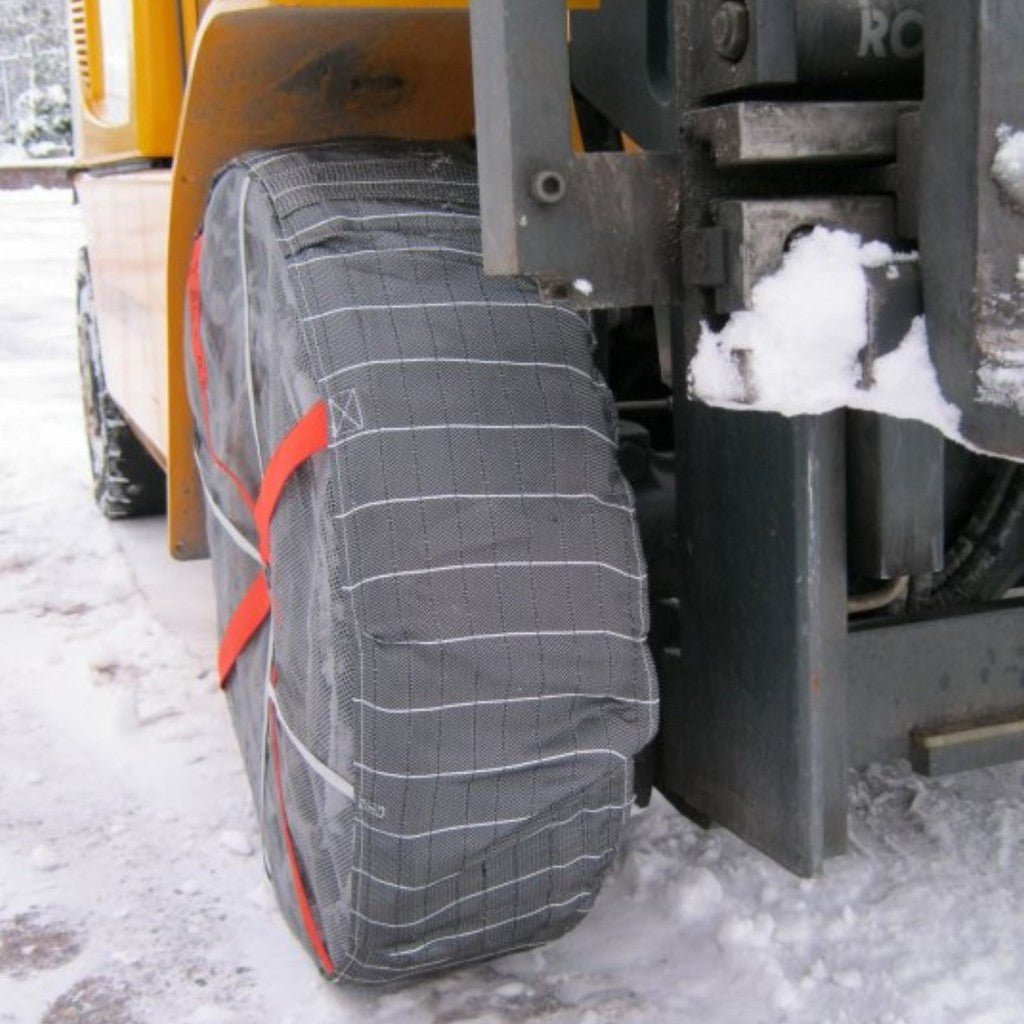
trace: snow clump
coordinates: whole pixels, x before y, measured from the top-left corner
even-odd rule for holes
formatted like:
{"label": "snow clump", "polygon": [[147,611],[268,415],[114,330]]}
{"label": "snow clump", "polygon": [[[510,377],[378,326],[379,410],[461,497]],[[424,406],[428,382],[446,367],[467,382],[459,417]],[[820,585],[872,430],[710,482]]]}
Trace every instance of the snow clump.
{"label": "snow clump", "polygon": [[1024,131],[1015,131],[1008,125],[1003,125],[998,129],[997,138],[1000,144],[992,165],[992,175],[1014,207],[1024,213]]}
{"label": "snow clump", "polygon": [[880,242],[863,243],[858,235],[819,227],[794,242],[779,271],[757,283],[752,293],[752,309],[734,313],[718,333],[705,324],[689,372],[690,395],[713,406],[777,412],[787,416],[820,414],[846,407],[924,421],[958,441],[960,412],[943,398],[929,354],[924,319],[918,316],[898,348],[874,360],[870,382],[865,382],[860,356],[868,343],[868,268],[888,266],[898,272],[900,263],[912,262],[916,257],[897,254]]}

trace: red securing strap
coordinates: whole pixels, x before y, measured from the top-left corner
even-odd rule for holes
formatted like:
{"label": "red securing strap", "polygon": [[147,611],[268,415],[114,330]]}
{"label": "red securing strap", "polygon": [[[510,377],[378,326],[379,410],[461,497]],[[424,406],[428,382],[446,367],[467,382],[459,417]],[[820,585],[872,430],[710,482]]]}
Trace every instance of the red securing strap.
{"label": "red securing strap", "polygon": [[[329,440],[329,428],[326,404],[322,400],[312,407],[296,424],[274,452],[267,467],[259,495],[252,507],[259,542],[260,554],[265,566],[270,563],[270,524],[283,491],[296,470],[316,452],[326,448]],[[219,684],[224,687],[238,658],[251,641],[269,614],[271,606],[270,595],[265,572],[261,571],[236,610],[222,638],[218,658]]]}
{"label": "red securing strap", "polygon": [[284,489],[294,472],[315,453],[327,447],[329,439],[328,418],[326,404],[321,400],[298,421],[273,454],[266,468],[261,489],[254,508],[254,518],[259,540],[260,554],[265,564],[270,565],[270,523]]}
{"label": "red securing strap", "polygon": [[268,707],[273,768],[281,829],[302,920],[309,941],[322,967],[328,975],[335,975],[335,967],[326,948],[320,930],[315,920],[301,872],[297,853],[287,817],[282,776],[280,749],[276,711],[272,703]]}
{"label": "red securing strap", "polygon": [[270,612],[270,596],[265,573],[261,571],[257,575],[233,614],[222,638],[218,653],[218,670],[220,686],[224,687],[238,658],[260,628]]}

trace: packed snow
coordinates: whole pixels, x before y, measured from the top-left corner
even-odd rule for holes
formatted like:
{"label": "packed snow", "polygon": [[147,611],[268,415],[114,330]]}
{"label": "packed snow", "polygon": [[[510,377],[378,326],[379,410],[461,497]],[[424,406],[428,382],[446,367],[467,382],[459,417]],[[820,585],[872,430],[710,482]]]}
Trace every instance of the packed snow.
{"label": "packed snow", "polygon": [[1015,131],[1008,125],[1003,125],[996,134],[999,145],[992,167],[993,176],[1011,202],[1019,211],[1024,212],[1024,131]]}
{"label": "packed snow", "polygon": [[868,284],[865,268],[888,267],[887,274],[897,277],[913,258],[898,255],[882,242],[863,243],[857,235],[819,227],[794,242],[778,271],[754,285],[751,309],[734,313],[718,333],[704,323],[697,351],[689,367],[691,395],[711,405],[777,412],[788,416],[823,413],[845,407],[927,422],[955,441],[960,441],[958,410],[943,398],[929,353],[924,318],[916,318],[898,348],[873,361],[871,379],[866,381],[860,356],[868,344]]}
{"label": "packed snow", "polygon": [[494,1024],[523,1021],[550,1024],[784,1024],[1021,1024],[1024,1009],[1024,767],[1017,765],[938,780],[920,780],[902,763],[851,774],[850,853],[831,861],[818,881],[797,880],[722,830],[701,831],[660,801],[632,818],[626,845],[592,914],[569,936],[547,948],[431,978],[394,992],[341,991],[325,983],[278,916],[262,868],[247,787],[214,673],[211,589],[207,566],[167,560],[160,522],[111,525],[92,506],[76,379],[72,279],[80,228],[66,192],[0,194],[0,501],[0,693],[0,1024]]}

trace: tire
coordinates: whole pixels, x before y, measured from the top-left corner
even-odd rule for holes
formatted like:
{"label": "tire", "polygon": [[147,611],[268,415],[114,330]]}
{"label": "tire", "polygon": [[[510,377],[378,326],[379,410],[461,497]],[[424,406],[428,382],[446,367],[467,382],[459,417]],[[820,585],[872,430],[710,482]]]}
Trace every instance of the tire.
{"label": "tire", "polygon": [[[618,467],[614,400],[594,366],[590,323],[567,307],[542,303],[532,282],[483,275],[475,166],[465,147],[363,142],[243,156],[220,174],[207,208],[188,307],[189,380],[222,636],[263,573],[272,592],[267,618],[222,677],[259,814],[266,861],[281,908],[297,935],[331,978],[379,984],[557,939],[588,911],[619,846],[633,791],[633,759],[656,731],[656,684],[647,647],[646,577],[631,490]],[[250,511],[279,454],[318,407],[326,418],[321,446],[303,460],[280,495],[263,549]]]}
{"label": "tire", "polygon": [[76,276],[78,351],[84,417],[95,502],[109,520],[162,514],[166,506],[166,482],[164,472],[139,440],[106,389],[87,250],[80,249]]}

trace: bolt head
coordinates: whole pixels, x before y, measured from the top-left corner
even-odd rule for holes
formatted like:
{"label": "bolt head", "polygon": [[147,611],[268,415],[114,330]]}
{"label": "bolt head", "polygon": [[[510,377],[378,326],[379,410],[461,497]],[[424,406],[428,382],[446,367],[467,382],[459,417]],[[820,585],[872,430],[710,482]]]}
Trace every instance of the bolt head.
{"label": "bolt head", "polygon": [[551,205],[559,203],[565,196],[567,187],[566,179],[560,172],[553,170],[542,170],[535,175],[531,183],[531,192],[535,200],[542,204]]}
{"label": "bolt head", "polygon": [[746,4],[737,0],[724,0],[716,10],[711,22],[711,39],[717,53],[723,58],[731,62],[737,62],[742,59],[748,47],[750,38],[750,18]]}

